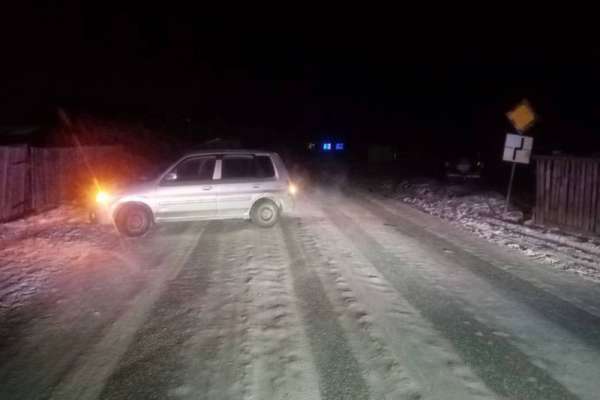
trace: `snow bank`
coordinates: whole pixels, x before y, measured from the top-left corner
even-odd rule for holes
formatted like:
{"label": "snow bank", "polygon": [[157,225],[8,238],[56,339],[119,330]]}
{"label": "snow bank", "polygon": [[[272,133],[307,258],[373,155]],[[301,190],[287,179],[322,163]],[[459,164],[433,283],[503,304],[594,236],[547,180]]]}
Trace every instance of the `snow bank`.
{"label": "snow bank", "polygon": [[489,241],[517,250],[538,261],[565,270],[573,272],[596,281],[600,281],[600,238],[569,234],[560,230],[533,225],[531,221],[524,221],[524,213],[512,206],[509,212],[504,212],[506,204],[504,196],[499,193],[484,189],[474,184],[449,184],[434,180],[424,178],[398,181],[392,180],[365,180],[360,182],[362,187],[372,192],[401,201],[429,214],[445,219],[468,230]]}

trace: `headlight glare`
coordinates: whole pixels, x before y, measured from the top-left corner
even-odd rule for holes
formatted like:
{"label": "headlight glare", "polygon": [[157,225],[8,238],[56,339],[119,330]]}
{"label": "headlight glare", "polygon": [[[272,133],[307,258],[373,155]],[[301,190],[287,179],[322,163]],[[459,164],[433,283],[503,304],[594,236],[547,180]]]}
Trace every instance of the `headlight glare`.
{"label": "headlight glare", "polygon": [[298,191],[298,190],[297,186],[292,183],[290,183],[288,187],[289,192],[291,195],[295,195]]}
{"label": "headlight glare", "polygon": [[110,200],[111,198],[109,194],[107,192],[103,191],[99,191],[96,196],[96,202],[103,205],[107,204]]}

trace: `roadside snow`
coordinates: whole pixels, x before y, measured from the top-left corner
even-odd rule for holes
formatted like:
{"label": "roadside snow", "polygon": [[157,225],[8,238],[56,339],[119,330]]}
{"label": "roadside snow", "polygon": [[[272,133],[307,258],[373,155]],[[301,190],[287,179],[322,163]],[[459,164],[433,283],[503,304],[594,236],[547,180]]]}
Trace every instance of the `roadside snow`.
{"label": "roadside snow", "polygon": [[566,233],[559,230],[536,226],[529,221],[524,221],[524,213],[520,210],[515,210],[513,205],[509,212],[504,212],[506,203],[504,197],[499,193],[479,188],[475,185],[463,184],[447,184],[431,179],[417,179],[397,181],[391,180],[365,180],[361,182],[362,187],[371,192],[406,203],[422,211],[449,221],[489,241],[517,250],[541,263],[548,264],[560,269],[572,272],[595,281],[600,281],[600,238],[587,237]]}
{"label": "roadside snow", "polygon": [[52,287],[52,281],[60,274],[69,270],[77,269],[79,264],[90,257],[100,257],[116,245],[118,238],[110,227],[92,225],[87,222],[87,216],[84,209],[69,204],[41,214],[8,223],[0,224],[0,319],[8,312],[25,304],[34,295]]}

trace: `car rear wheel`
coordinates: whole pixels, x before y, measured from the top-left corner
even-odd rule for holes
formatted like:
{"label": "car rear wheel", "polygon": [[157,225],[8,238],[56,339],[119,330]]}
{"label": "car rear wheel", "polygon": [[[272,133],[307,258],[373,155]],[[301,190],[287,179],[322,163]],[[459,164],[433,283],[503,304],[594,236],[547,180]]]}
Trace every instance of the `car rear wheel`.
{"label": "car rear wheel", "polygon": [[251,213],[251,220],[259,226],[264,227],[271,227],[275,225],[279,220],[280,212],[279,208],[273,201],[269,200],[262,200],[257,203],[253,206]]}
{"label": "car rear wheel", "polygon": [[137,205],[125,205],[118,213],[116,220],[116,225],[119,231],[126,236],[135,237],[141,236],[149,230],[152,224],[152,219],[149,211],[145,207]]}

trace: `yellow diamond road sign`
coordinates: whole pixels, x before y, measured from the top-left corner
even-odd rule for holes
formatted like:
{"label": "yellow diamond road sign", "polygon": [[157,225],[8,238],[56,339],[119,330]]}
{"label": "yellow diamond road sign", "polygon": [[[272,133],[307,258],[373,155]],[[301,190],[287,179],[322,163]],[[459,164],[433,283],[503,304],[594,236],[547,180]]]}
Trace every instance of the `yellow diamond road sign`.
{"label": "yellow diamond road sign", "polygon": [[514,109],[510,111],[506,114],[508,118],[517,131],[522,133],[532,126],[535,121],[536,117],[534,112],[532,108],[527,100],[523,100],[522,102],[517,105]]}

